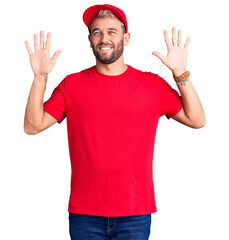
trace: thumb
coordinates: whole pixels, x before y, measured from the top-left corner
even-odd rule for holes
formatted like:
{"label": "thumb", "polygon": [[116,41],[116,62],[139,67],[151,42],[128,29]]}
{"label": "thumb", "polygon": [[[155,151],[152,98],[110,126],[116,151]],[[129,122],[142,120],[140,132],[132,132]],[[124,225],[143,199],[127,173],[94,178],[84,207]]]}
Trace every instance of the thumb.
{"label": "thumb", "polygon": [[63,51],[59,50],[57,51],[53,54],[53,55],[51,59],[52,63],[55,64],[58,57],[61,53]]}
{"label": "thumb", "polygon": [[164,57],[161,53],[157,52],[152,52],[152,56],[153,55],[157,57],[163,62],[163,61],[165,57],[165,55]]}

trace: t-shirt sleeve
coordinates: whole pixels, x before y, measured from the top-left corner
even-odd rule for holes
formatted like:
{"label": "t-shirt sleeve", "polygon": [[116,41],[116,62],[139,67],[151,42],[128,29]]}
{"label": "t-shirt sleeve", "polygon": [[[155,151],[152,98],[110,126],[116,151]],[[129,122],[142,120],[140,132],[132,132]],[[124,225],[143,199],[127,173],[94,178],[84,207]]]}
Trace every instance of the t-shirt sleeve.
{"label": "t-shirt sleeve", "polygon": [[45,101],[43,105],[43,109],[51,115],[56,119],[57,119],[59,124],[63,121],[66,116],[66,107],[65,88],[65,82],[66,78],[65,77],[53,91],[50,98],[46,101]]}
{"label": "t-shirt sleeve", "polygon": [[178,92],[169,85],[164,79],[157,75],[156,77],[157,79],[157,88],[159,104],[160,113],[160,117],[164,115],[166,115],[167,119],[169,119],[175,115],[181,110],[183,106],[181,97]]}

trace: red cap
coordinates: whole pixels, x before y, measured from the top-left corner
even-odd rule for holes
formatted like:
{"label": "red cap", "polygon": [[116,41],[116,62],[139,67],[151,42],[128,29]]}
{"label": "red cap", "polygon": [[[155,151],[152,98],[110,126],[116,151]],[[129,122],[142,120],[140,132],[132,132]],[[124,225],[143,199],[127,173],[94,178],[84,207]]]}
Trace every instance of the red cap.
{"label": "red cap", "polygon": [[86,9],[83,15],[83,21],[88,28],[93,18],[98,14],[100,10],[109,10],[122,22],[123,22],[126,28],[126,32],[128,32],[128,28],[127,21],[125,14],[122,10],[112,5],[105,4],[101,5],[94,5]]}

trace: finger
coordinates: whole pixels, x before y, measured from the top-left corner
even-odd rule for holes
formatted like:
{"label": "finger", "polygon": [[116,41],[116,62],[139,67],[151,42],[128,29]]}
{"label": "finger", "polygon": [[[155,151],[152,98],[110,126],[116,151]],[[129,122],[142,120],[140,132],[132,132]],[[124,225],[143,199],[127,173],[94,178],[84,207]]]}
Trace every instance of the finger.
{"label": "finger", "polygon": [[38,38],[37,34],[34,34],[34,46],[35,52],[38,51]]}
{"label": "finger", "polygon": [[165,55],[164,57],[161,53],[157,52],[152,52],[152,56],[153,55],[157,57],[163,62],[165,57]]}
{"label": "finger", "polygon": [[40,49],[44,49],[44,32],[42,31],[40,31]]}
{"label": "finger", "polygon": [[49,32],[48,31],[47,36],[46,42],[45,49],[49,49],[48,50],[50,49],[51,39],[51,33]]}
{"label": "finger", "polygon": [[59,50],[55,52],[52,57],[51,60],[53,63],[54,64],[55,64],[58,57],[61,53],[61,51]]}
{"label": "finger", "polygon": [[174,26],[172,29],[172,41],[173,45],[177,46],[176,32],[176,28]]}
{"label": "finger", "polygon": [[32,56],[32,51],[29,45],[28,41],[25,41],[25,43],[27,50],[30,56],[31,54]]}
{"label": "finger", "polygon": [[178,30],[178,46],[180,46],[181,48],[182,44],[182,34],[181,30]]}
{"label": "finger", "polygon": [[171,46],[171,42],[169,38],[169,36],[167,30],[164,30],[164,36],[167,48],[169,51],[169,49]]}
{"label": "finger", "polygon": [[184,49],[188,49],[188,47],[190,43],[191,38],[189,37],[188,37],[184,46]]}

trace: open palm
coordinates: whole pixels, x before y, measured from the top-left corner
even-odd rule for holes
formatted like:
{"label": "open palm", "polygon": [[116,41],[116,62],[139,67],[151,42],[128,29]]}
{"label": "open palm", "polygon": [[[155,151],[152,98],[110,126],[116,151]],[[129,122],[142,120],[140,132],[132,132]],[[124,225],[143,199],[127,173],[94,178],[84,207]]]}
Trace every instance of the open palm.
{"label": "open palm", "polygon": [[182,33],[179,29],[178,34],[178,40],[176,37],[176,28],[172,28],[172,44],[171,42],[168,35],[168,33],[165,29],[164,34],[165,42],[167,47],[168,53],[167,51],[167,56],[163,56],[161,53],[157,52],[152,52],[152,54],[159,58],[170,70],[172,70],[175,76],[178,76],[185,72],[187,63],[187,57],[188,53],[187,52],[190,41],[190,37],[188,37],[184,46],[183,48],[182,45]]}
{"label": "open palm", "polygon": [[42,30],[40,33],[40,47],[39,49],[38,42],[38,38],[37,34],[34,34],[34,46],[35,52],[33,53],[29,45],[28,41],[25,41],[25,44],[30,57],[30,62],[34,75],[40,75],[47,76],[48,74],[52,69],[56,62],[57,57],[60,55],[61,51],[59,50],[54,53],[51,59],[49,56],[50,47],[51,39],[51,34],[49,31],[47,34],[47,40],[45,45],[44,38],[44,33]]}

